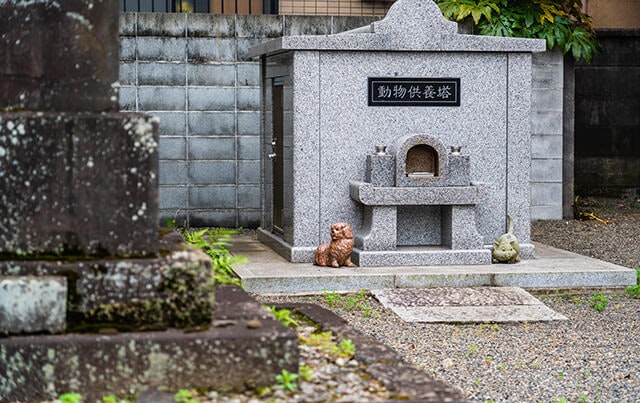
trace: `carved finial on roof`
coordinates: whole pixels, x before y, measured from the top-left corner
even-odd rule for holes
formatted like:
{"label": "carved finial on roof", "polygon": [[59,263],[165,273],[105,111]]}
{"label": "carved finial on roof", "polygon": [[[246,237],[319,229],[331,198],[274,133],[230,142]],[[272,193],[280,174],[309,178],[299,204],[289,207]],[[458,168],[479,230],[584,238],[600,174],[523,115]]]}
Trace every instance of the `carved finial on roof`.
{"label": "carved finial on roof", "polygon": [[373,23],[373,32],[380,34],[390,34],[403,36],[420,37],[426,37],[443,34],[457,34],[457,23],[447,20],[442,14],[436,3],[432,0],[398,0],[392,5],[384,19],[377,22]]}

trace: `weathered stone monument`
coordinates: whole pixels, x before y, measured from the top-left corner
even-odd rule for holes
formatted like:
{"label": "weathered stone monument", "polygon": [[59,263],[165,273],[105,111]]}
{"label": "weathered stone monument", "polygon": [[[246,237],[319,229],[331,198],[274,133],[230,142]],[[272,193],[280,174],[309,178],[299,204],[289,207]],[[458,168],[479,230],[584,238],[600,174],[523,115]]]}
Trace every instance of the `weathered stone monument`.
{"label": "weathered stone monument", "polygon": [[530,200],[529,196],[530,134],[531,52],[543,52],[546,46],[541,40],[472,36],[457,33],[457,24],[446,20],[432,0],[398,0],[382,21],[338,35],[282,37],[253,48],[252,55],[261,56],[262,66],[264,200],[262,224],[257,237],[293,262],[311,262],[316,245],[327,242],[328,229],[333,222],[348,222],[355,233],[354,262],[361,266],[490,264],[492,242],[505,232],[507,215],[513,217],[523,259],[532,258],[535,250],[530,241]]}
{"label": "weathered stone monument", "polygon": [[[0,194],[0,391],[0,401],[26,401],[49,400],[67,392],[78,392],[91,401],[110,393],[124,397],[150,387],[164,386],[174,389],[193,387],[240,389],[249,384],[269,384],[281,369],[297,370],[296,336],[277,328],[258,304],[235,297],[236,306],[228,306],[215,316],[228,322],[224,330],[211,327],[214,316],[214,292],[211,260],[202,251],[188,248],[175,233],[158,229],[158,153],[157,120],[142,114],[118,113],[118,2],[87,0],[60,1],[49,0],[34,1],[0,0]],[[244,321],[257,318],[263,322],[259,329],[248,329]],[[262,355],[265,350],[271,353],[268,362]],[[88,330],[95,334],[68,334]]]}

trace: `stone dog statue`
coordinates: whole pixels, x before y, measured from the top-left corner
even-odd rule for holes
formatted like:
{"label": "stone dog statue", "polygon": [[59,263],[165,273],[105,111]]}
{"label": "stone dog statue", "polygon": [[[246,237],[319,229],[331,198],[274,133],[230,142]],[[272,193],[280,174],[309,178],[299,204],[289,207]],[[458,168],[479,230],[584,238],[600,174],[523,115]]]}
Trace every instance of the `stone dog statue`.
{"label": "stone dog statue", "polygon": [[353,233],[348,223],[341,222],[331,225],[331,242],[328,244],[321,244],[316,250],[314,257],[314,265],[338,267],[343,266],[353,267],[356,265],[351,262],[351,255],[354,244]]}
{"label": "stone dog statue", "polygon": [[502,235],[494,242],[494,246],[492,254],[494,264],[495,263],[516,263],[520,261],[520,248],[518,240],[513,233],[514,226],[511,216],[507,215],[508,223],[508,232]]}

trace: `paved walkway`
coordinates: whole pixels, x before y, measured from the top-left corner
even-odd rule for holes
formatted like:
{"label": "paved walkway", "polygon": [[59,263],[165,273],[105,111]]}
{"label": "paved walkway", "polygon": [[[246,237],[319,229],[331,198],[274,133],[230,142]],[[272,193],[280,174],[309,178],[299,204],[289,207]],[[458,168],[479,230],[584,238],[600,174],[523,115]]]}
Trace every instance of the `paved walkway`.
{"label": "paved walkway", "polygon": [[244,282],[246,291],[263,294],[278,293],[316,293],[324,291],[336,291],[373,290],[399,288],[470,287],[493,286],[535,288],[615,287],[636,285],[636,271],[628,268],[536,243],[536,259],[523,261],[516,264],[438,266],[425,266],[332,268],[315,266],[310,263],[290,263],[263,244],[257,241],[252,234],[237,236],[231,249],[232,253],[246,256],[250,262],[234,269]]}

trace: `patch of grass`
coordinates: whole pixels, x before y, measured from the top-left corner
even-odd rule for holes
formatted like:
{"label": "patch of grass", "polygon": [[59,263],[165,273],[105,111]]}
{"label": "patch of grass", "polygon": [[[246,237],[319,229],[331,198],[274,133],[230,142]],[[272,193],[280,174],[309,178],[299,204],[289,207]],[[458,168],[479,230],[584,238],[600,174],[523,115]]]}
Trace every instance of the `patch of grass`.
{"label": "patch of grass", "polygon": [[292,312],[287,309],[278,309],[272,306],[264,306],[274,316],[276,320],[280,321],[284,326],[288,327],[292,327],[294,328],[300,326],[298,321],[292,317]]}
{"label": "patch of grass", "polygon": [[236,229],[228,229],[222,228],[194,230],[187,228],[177,228],[174,220],[167,220],[166,225],[171,228],[181,233],[185,241],[201,249],[211,257],[214,271],[214,281],[215,285],[235,285],[242,288],[242,281],[233,270],[233,266],[245,263],[248,261],[245,257],[232,255],[228,249],[232,242],[232,236],[242,232],[242,228]]}
{"label": "patch of grass", "polygon": [[301,365],[299,369],[299,373],[300,379],[301,379],[306,382],[309,382],[314,378],[315,374],[312,368],[306,365]]}
{"label": "patch of grass", "polygon": [[331,331],[326,332],[321,332],[313,333],[308,336],[299,336],[300,341],[304,344],[310,346],[319,347],[324,352],[336,358],[340,357],[347,358],[351,358],[356,353],[356,347],[354,343],[346,338],[337,343],[334,341],[334,337]]}
{"label": "patch of grass", "polygon": [[607,296],[601,293],[595,293],[592,297],[589,302],[591,307],[595,309],[595,310],[599,312],[603,311],[608,304],[608,300]]}
{"label": "patch of grass", "polygon": [[353,312],[355,311],[360,313],[366,317],[370,317],[375,314],[375,312],[372,307],[366,304],[366,299],[369,294],[367,290],[362,290],[353,295],[340,294],[334,291],[328,292],[325,290],[324,299],[327,305],[332,308],[342,309],[349,312]]}
{"label": "patch of grass", "polygon": [[637,281],[636,285],[630,286],[626,288],[626,290],[630,297],[636,299],[640,299],[640,269],[636,269],[637,277]]}
{"label": "patch of grass", "polygon": [[300,378],[298,374],[288,372],[286,369],[283,369],[281,374],[277,374],[275,378],[281,388],[286,391],[295,391],[298,387],[297,379]]}
{"label": "patch of grass", "polygon": [[77,393],[66,393],[59,396],[59,400],[63,403],[80,403],[82,400],[82,395],[81,395]]}
{"label": "patch of grass", "polygon": [[199,400],[194,397],[198,394],[195,391],[186,389],[180,389],[174,396],[174,402],[179,403],[199,403]]}

